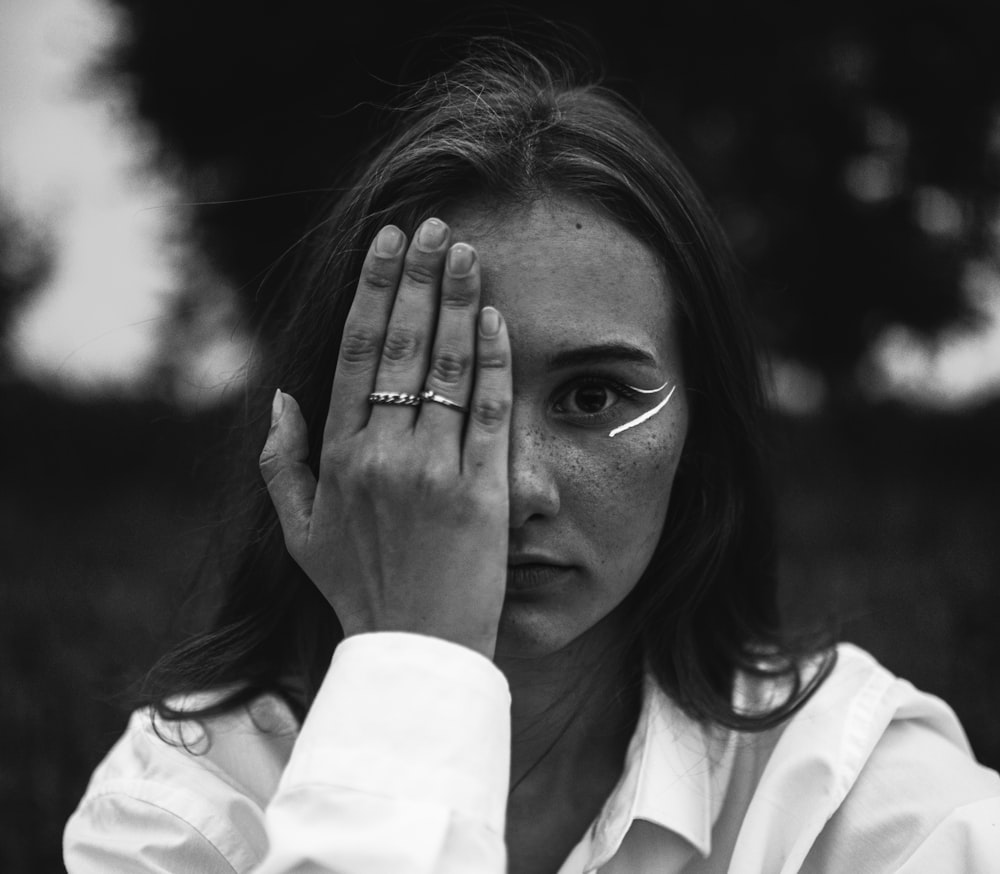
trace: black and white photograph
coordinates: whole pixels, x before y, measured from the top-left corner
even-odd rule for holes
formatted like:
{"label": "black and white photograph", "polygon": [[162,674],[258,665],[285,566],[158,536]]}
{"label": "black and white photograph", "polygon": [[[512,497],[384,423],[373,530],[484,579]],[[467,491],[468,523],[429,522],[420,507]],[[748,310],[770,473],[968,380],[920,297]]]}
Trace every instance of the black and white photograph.
{"label": "black and white photograph", "polygon": [[4,0],[0,6],[0,561],[0,871],[21,874],[997,874],[1000,858],[1000,5],[971,0],[496,2],[377,3],[130,0]]}

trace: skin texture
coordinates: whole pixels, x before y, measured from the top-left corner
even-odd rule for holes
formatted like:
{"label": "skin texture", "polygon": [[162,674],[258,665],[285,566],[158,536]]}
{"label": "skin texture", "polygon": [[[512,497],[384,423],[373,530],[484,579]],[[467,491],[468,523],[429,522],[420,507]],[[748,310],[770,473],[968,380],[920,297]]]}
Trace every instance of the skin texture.
{"label": "skin texture", "polygon": [[[469,202],[435,223],[441,239],[392,250],[385,229],[367,257],[340,351],[318,480],[307,466],[306,424],[293,398],[279,392],[261,466],[291,554],[330,602],[348,635],[384,629],[441,636],[494,658],[511,688],[512,767],[507,816],[508,869],[515,874],[555,871],[591,822],[619,778],[638,708],[637,690],[628,684],[622,602],[640,579],[660,536],[689,421],[670,284],[655,254],[610,219],[584,204],[556,196],[513,209]],[[420,392],[425,386],[471,409],[468,416],[436,403],[407,407],[369,405],[370,391]],[[674,395],[659,413],[610,439],[608,433],[656,406],[662,394],[629,393],[623,386],[655,389],[666,383]]]}
{"label": "skin texture", "polygon": [[[511,338],[514,389],[508,467],[511,554],[540,555],[569,569],[530,591],[508,591],[500,624],[497,656],[527,658],[557,652],[605,618],[631,590],[649,562],[663,526],[672,482],[688,426],[680,354],[664,272],[653,253],[612,221],[581,204],[561,199],[538,201],[526,208],[494,212],[472,204],[448,217],[454,239],[471,243],[480,254],[483,274],[482,300],[504,312]],[[668,381],[678,389],[659,415],[609,440],[609,431],[657,405],[660,396],[620,397],[610,387],[609,380],[651,390]],[[649,362],[592,359],[567,366],[552,366],[558,353],[611,344],[627,344],[647,352]],[[598,417],[580,416],[580,379],[593,380],[582,399],[598,402],[604,381],[608,409]]]}

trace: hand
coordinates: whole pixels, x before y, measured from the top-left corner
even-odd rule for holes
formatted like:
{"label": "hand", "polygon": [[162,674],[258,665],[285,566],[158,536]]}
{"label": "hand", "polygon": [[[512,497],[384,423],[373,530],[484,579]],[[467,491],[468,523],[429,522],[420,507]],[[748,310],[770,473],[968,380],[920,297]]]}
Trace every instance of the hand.
{"label": "hand", "polygon": [[[273,423],[261,456],[261,467],[289,552],[334,608],[346,635],[387,629],[438,636],[493,656],[506,581],[508,514],[507,467],[511,388],[510,346],[500,313],[488,307],[480,311],[480,268],[475,250],[462,242],[449,247],[449,228],[436,218],[423,223],[408,250],[403,232],[391,226],[382,229],[368,253],[344,331],[325,428],[318,480],[308,466],[307,425],[293,397],[276,393]],[[372,391],[420,393],[425,387],[471,410],[467,413],[427,400],[419,407],[369,404]]]}

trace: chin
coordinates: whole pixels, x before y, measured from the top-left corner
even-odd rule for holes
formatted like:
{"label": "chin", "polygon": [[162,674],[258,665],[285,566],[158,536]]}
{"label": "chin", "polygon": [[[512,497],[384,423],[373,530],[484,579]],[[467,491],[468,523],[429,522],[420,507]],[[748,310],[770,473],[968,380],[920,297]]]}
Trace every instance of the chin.
{"label": "chin", "polygon": [[604,624],[603,620],[615,609],[613,604],[608,604],[608,610],[595,615],[589,611],[583,615],[566,610],[564,604],[555,603],[547,599],[520,599],[510,595],[504,604],[499,624],[495,653],[498,658],[516,659],[520,658],[529,659],[550,656],[567,649],[586,638]]}
{"label": "chin", "polygon": [[518,593],[509,590],[500,617],[495,655],[499,659],[538,659],[562,652],[584,660],[613,646],[627,633],[630,587],[612,591],[582,588],[557,594],[541,591]]}
{"label": "chin", "polygon": [[515,658],[537,658],[553,654],[563,648],[576,636],[566,623],[537,603],[527,603],[509,598],[504,605],[499,623],[496,650],[496,657]]}

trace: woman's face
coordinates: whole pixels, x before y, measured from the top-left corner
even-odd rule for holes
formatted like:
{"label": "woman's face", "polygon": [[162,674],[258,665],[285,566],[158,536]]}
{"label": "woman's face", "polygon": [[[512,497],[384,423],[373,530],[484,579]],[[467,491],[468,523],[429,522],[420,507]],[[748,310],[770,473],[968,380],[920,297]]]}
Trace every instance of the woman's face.
{"label": "woman's face", "polygon": [[[687,432],[688,416],[674,306],[665,272],[653,252],[607,217],[574,200],[553,198],[498,213],[474,202],[446,216],[455,239],[472,243],[480,254],[483,279],[483,303],[496,306],[507,320],[512,345],[514,391],[509,462],[510,537],[507,591],[497,647],[498,656],[538,656],[558,651],[581,636],[617,607],[636,584],[650,560],[664,524],[672,484]],[[676,385],[670,399],[651,417],[610,437],[610,432],[660,405]]]}

